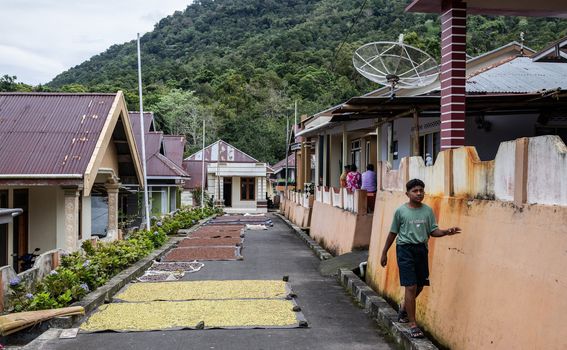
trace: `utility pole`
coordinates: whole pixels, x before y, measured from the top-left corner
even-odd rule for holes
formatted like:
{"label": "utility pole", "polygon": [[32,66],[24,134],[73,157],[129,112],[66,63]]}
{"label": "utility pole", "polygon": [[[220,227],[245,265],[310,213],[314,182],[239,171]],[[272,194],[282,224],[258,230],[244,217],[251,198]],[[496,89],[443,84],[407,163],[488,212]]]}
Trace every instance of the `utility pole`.
{"label": "utility pole", "polygon": [[289,140],[289,117],[286,113],[286,150],[285,154],[286,160],[285,165],[286,163],[285,174],[286,178],[285,179],[285,192],[287,196],[288,182],[288,164],[289,160],[288,160]]}
{"label": "utility pole", "polygon": [[146,164],[145,147],[144,113],[143,110],[142,87],[141,62],[140,35],[138,32],[137,37],[137,44],[138,66],[138,74],[139,96],[140,121],[141,155],[141,159],[143,171],[144,202],[145,214],[146,230],[150,230],[150,220],[148,199],[147,176]]}
{"label": "utility pole", "polygon": [[202,151],[202,181],[201,202],[201,207],[203,211],[204,209],[204,201],[205,181],[206,181],[205,176],[205,120],[203,117],[203,130]]}

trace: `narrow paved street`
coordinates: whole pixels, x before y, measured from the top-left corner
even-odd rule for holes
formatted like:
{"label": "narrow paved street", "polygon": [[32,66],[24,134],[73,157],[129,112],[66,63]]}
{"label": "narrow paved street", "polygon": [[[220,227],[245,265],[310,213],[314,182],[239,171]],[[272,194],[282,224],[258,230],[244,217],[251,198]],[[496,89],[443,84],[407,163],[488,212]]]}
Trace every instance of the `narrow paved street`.
{"label": "narrow paved street", "polygon": [[275,226],[266,231],[246,231],[244,246],[241,253],[245,259],[241,261],[204,261],[205,265],[199,272],[186,274],[183,280],[281,280],[283,275],[288,275],[290,285],[297,296],[296,300],[309,324],[309,328],[269,329],[213,329],[116,333],[108,332],[85,334],[79,333],[75,339],[54,339],[47,343],[45,348],[54,349],[162,349],[335,349],[389,349],[393,348],[381,336],[375,324],[353,303],[351,298],[334,278],[322,277],[317,270],[319,261],[313,254],[285,223],[275,216],[271,216]]}

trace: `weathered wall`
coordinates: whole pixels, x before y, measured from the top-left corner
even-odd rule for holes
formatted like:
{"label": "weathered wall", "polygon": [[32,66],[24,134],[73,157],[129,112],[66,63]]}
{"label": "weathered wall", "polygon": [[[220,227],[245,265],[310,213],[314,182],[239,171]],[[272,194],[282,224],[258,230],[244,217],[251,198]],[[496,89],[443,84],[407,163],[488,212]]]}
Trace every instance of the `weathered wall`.
{"label": "weathered wall", "polygon": [[567,205],[567,148],[559,136],[542,136],[529,139],[528,151],[527,186],[527,202],[531,203]]}
{"label": "weathered wall", "polygon": [[[567,207],[528,205],[521,209],[508,202],[434,197],[427,197],[425,202],[433,208],[441,227],[460,226],[464,232],[457,236],[431,239],[429,244],[430,276],[431,285],[418,299],[417,320],[443,344],[453,349],[567,349],[567,328],[563,326],[566,320],[567,300],[564,296],[567,285],[567,230]],[[397,301],[401,301],[402,291],[400,287],[394,247],[389,250],[387,268],[383,269],[378,263],[395,209],[407,200],[403,192],[378,192],[369,255],[367,281],[375,289]]]}
{"label": "weathered wall", "polygon": [[29,245],[29,251],[33,251],[35,248],[39,248],[43,252],[56,248],[57,228],[57,211],[64,209],[56,205],[55,199],[59,190],[58,187],[33,187],[29,188]]}
{"label": "weathered wall", "polygon": [[310,227],[311,209],[298,204],[290,200],[284,198],[281,203],[280,209],[286,218],[287,218],[293,223],[301,227]]}
{"label": "weathered wall", "polygon": [[319,202],[315,201],[313,207],[310,229],[310,235],[318,242],[334,255],[339,255],[350,252],[355,248],[367,248],[370,242],[370,231],[372,224],[372,215],[360,215]]}

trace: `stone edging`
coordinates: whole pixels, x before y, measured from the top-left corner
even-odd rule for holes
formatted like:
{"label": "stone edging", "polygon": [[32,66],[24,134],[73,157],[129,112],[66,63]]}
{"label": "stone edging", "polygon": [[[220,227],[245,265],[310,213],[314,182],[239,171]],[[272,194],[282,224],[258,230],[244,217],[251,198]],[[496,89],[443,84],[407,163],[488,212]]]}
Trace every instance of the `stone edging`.
{"label": "stone edging", "polygon": [[[390,305],[355,274],[350,270],[341,267],[337,278],[340,283],[357,301],[368,315],[387,330],[393,337],[397,344],[404,349],[413,350],[436,350],[438,349],[428,338],[414,339],[409,336],[409,327],[405,324],[397,323],[397,312]],[[334,257],[329,253],[316,242],[299,227],[291,222],[281,214],[274,213],[281,219],[312,249],[320,260],[326,260]]]}

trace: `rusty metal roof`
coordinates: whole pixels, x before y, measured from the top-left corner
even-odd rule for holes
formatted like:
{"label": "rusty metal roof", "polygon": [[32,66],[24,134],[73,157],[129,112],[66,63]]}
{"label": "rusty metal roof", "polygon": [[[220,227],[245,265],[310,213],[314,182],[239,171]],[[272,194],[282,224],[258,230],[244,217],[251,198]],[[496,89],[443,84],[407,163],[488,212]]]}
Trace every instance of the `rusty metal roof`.
{"label": "rusty metal roof", "polygon": [[[233,146],[222,140],[216,142],[204,148],[205,158],[205,162],[218,162],[216,161],[225,162],[250,163],[258,163],[259,161]],[[186,160],[202,160],[203,149],[184,159]]]}
{"label": "rusty metal roof", "polygon": [[551,90],[559,88],[563,89],[567,89],[567,63],[543,62],[534,62],[530,57],[518,57],[509,61],[484,71],[467,79],[466,84],[467,93],[527,93],[545,90]]}
{"label": "rusty metal roof", "polygon": [[9,174],[36,175],[40,174],[59,175],[83,175],[92,156],[97,142],[117,94],[91,94],[39,93],[0,93],[0,174]]}
{"label": "rusty metal roof", "polygon": [[185,137],[177,135],[163,135],[163,141],[165,156],[175,163],[177,166],[182,166],[185,145],[186,141]]}
{"label": "rusty metal roof", "polygon": [[[286,159],[284,158],[272,166],[274,173],[277,173],[282,170],[286,167]],[[295,156],[295,152],[292,152],[288,157],[288,168],[294,168],[296,159]]]}
{"label": "rusty metal roof", "polygon": [[[160,131],[155,131],[154,119],[153,112],[144,112],[145,147],[146,165],[147,177],[162,178],[175,177],[188,178],[189,176],[181,166],[181,160],[178,165],[175,160],[169,158],[166,154],[165,140],[172,136],[165,135]],[[140,148],[141,144],[140,129],[140,112],[129,112],[130,120],[133,127],[139,154],[141,159]],[[177,152],[172,145],[170,145],[171,153]],[[176,157],[182,159],[183,151],[182,147],[181,154]],[[178,139],[184,137],[180,136],[174,136]]]}

